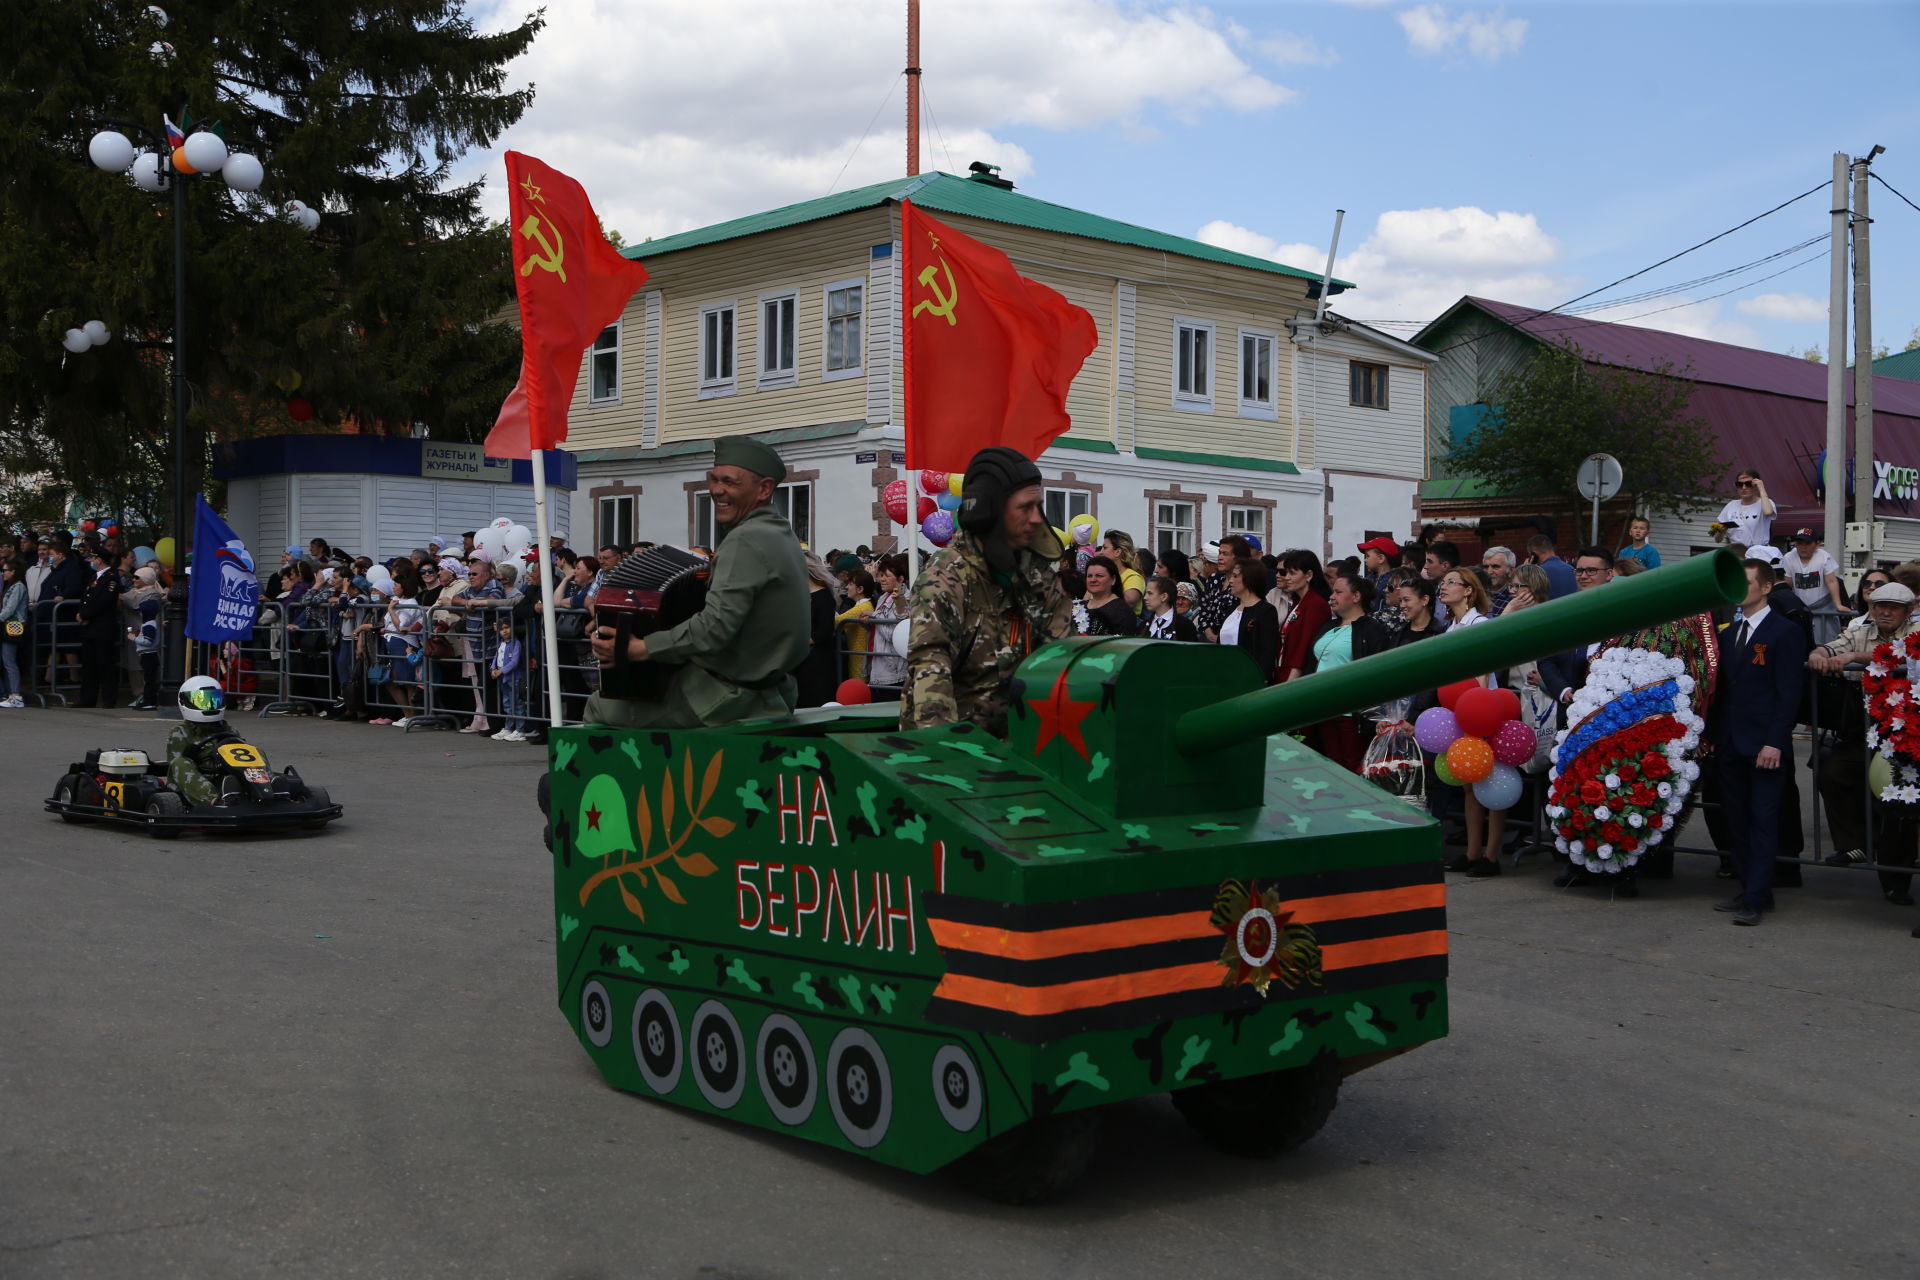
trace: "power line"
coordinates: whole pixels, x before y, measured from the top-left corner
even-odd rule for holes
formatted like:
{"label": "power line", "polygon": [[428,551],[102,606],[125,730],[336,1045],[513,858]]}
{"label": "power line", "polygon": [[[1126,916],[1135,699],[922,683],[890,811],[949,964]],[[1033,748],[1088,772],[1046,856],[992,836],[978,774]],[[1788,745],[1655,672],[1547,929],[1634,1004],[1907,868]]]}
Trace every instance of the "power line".
{"label": "power line", "polygon": [[[1701,304],[1736,293],[1777,277],[1799,269],[1829,256],[1831,249],[1823,249],[1817,253],[1770,274],[1707,297],[1695,299],[1631,316],[1605,321],[1596,320],[1585,322],[1590,325],[1624,323],[1673,310]],[[1576,327],[1570,325],[1555,329],[1540,330],[1546,332],[1559,332]],[[1822,236],[1817,239],[1824,240],[1828,237]]]}
{"label": "power line", "polygon": [[830,195],[838,186],[847,169],[870,134],[874,125],[891,100],[892,93],[899,85],[905,74],[904,70],[898,74],[861,135],[826,193]]}
{"label": "power line", "polygon": [[921,89],[922,100],[929,120],[933,127],[949,166],[948,172],[957,174],[958,172],[931,103],[931,98],[923,81]]}
{"label": "power line", "polygon": [[[1507,322],[1516,328],[1542,316],[1561,311],[1574,304],[1596,296],[1630,280],[1635,279],[1700,249],[1780,211],[1817,192],[1829,188],[1831,180],[1826,179],[1807,190],[1726,230],[1642,269],[1562,303],[1555,307],[1543,308],[1519,319]],[[1476,343],[1486,337],[1491,336],[1491,331],[1442,348],[1438,354]]]}
{"label": "power line", "polygon": [[1920,213],[1920,206],[1895,188],[1877,173],[1869,169],[1869,176],[1878,182],[1894,195],[1916,211]]}

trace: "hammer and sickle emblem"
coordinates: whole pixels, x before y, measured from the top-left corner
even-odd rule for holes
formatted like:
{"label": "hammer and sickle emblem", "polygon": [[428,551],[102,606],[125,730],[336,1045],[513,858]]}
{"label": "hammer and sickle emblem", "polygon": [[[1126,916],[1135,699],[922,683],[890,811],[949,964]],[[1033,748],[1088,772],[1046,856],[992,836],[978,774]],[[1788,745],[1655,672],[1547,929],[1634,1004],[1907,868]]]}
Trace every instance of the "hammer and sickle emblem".
{"label": "hammer and sickle emblem", "polygon": [[957,302],[957,289],[950,269],[943,258],[938,263],[939,271],[945,273],[945,292],[935,283],[937,267],[928,264],[918,275],[918,282],[933,294],[934,301],[919,301],[912,309],[911,316],[916,318],[924,311],[945,319],[950,326],[957,326],[957,319],[953,313]]}
{"label": "hammer and sickle emblem", "polygon": [[[564,266],[564,241],[549,220],[542,228],[543,219],[537,214],[530,212],[518,231],[521,235],[538,242],[545,255],[530,255],[519,271],[522,276],[529,275],[533,267],[538,266],[559,276],[562,282],[567,281]],[[553,239],[549,241],[547,231],[553,232]]]}

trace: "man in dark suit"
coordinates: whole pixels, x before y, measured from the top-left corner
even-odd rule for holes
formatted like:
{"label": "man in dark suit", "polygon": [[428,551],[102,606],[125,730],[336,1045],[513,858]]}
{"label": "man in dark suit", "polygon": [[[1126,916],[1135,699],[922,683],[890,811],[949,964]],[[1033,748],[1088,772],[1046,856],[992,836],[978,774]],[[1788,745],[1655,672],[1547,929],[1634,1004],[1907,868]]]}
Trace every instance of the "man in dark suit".
{"label": "man in dark suit", "polygon": [[1767,597],[1774,581],[1771,566],[1751,560],[1745,565],[1749,588],[1739,618],[1720,633],[1720,686],[1716,697],[1719,713],[1714,733],[1715,764],[1722,807],[1731,835],[1730,853],[1741,891],[1714,908],[1733,913],[1735,925],[1755,926],[1774,905],[1773,877],[1784,787],[1795,784],[1791,766],[1792,734],[1801,698],[1809,642],[1799,627],[1770,608]]}
{"label": "man in dark suit", "polygon": [[80,630],[80,682],[76,705],[80,707],[114,707],[118,689],[119,613],[120,582],[110,556],[102,547],[95,546],[86,559],[92,575],[77,611]]}

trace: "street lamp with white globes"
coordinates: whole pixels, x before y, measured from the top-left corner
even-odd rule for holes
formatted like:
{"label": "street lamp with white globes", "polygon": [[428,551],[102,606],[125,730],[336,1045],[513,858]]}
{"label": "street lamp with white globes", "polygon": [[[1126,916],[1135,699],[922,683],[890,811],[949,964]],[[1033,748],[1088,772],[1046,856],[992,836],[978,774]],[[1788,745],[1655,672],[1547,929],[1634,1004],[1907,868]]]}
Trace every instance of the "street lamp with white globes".
{"label": "street lamp with white globes", "polygon": [[[110,127],[93,134],[87,149],[90,161],[103,172],[125,174],[136,188],[151,194],[171,190],[173,227],[175,311],[171,345],[171,382],[173,397],[173,468],[171,526],[178,571],[191,535],[187,487],[186,436],[188,389],[184,374],[184,340],[187,306],[185,201],[188,177],[218,178],[232,191],[255,193],[264,182],[265,168],[253,154],[231,151],[216,131],[204,127],[173,140],[178,131],[169,119],[166,134],[123,121],[102,121]],[[163,641],[163,686],[175,687],[183,676],[185,575],[177,575]],[[68,330],[62,344],[75,354],[109,340],[105,323],[91,320],[84,328]],[[284,211],[310,233],[319,226],[319,213],[295,200]],[[172,697],[158,699],[163,714],[174,706]],[[131,131],[147,144],[143,149],[121,130]]]}

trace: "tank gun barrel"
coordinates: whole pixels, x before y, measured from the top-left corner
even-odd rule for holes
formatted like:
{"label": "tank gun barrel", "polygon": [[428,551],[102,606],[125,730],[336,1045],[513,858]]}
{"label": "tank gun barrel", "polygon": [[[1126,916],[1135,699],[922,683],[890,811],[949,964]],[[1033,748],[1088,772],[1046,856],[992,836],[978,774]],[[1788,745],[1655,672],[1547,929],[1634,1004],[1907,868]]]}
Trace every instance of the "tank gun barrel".
{"label": "tank gun barrel", "polygon": [[1724,549],[1494,620],[1488,625],[1456,631],[1285,684],[1267,688],[1188,711],[1175,722],[1175,743],[1182,753],[1191,756],[1297,729],[1386,701],[1407,696],[1742,600],[1747,586],[1741,561],[1729,550]]}

